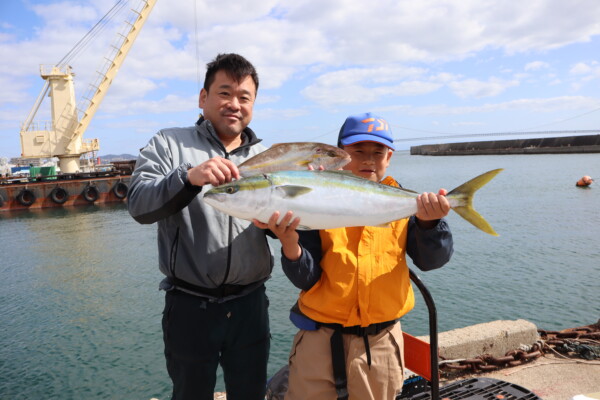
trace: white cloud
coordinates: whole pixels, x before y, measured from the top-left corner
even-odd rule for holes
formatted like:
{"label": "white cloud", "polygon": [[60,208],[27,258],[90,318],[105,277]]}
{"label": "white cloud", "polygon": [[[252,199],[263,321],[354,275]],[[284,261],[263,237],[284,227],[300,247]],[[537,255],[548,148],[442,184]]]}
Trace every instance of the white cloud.
{"label": "white cloud", "polygon": [[385,97],[417,95],[433,92],[443,85],[440,83],[427,81],[423,79],[417,79],[426,71],[423,69],[398,66],[389,66],[374,68],[353,68],[325,73],[315,78],[313,83],[300,92],[305,97],[321,105],[330,106],[342,104],[351,104],[363,102],[373,102]]}
{"label": "white cloud", "polygon": [[480,113],[492,113],[500,111],[548,113],[562,112],[572,110],[591,110],[600,107],[600,99],[596,98],[581,96],[560,96],[562,97],[542,98],[526,98],[497,103],[488,103],[472,106],[454,106],[443,104],[439,105],[417,106],[396,105],[383,108],[381,112],[394,112],[399,110],[408,115],[425,116],[466,115]]}
{"label": "white cloud", "polygon": [[460,79],[462,78],[462,75],[457,75],[449,73],[440,73],[436,75],[431,77],[430,80],[436,82],[447,84]]}
{"label": "white cloud", "polygon": [[584,0],[575,7],[567,3],[560,3],[550,0],[539,0],[525,4],[517,2],[500,2],[493,0],[467,0],[458,2],[450,0],[424,0],[417,2],[370,1],[367,9],[360,3],[352,3],[342,0],[333,0],[325,3],[315,0],[299,0],[289,6],[288,17],[292,22],[309,29],[320,29],[330,40],[330,51],[335,54],[335,59],[362,64],[388,62],[421,61],[437,59],[463,59],[485,48],[499,48],[508,53],[545,50],[559,47],[570,43],[590,41],[591,36],[600,33],[600,27],[596,22],[600,17],[600,9],[594,0]]}
{"label": "white cloud", "polygon": [[74,2],[62,1],[61,2],[32,4],[31,9],[40,17],[46,20],[48,26],[56,27],[61,26],[72,26],[82,22],[89,22],[94,23],[100,19],[101,14],[93,8],[93,4],[81,5]]}
{"label": "white cloud", "polygon": [[107,101],[102,106],[103,112],[112,116],[127,115],[152,115],[173,112],[191,111],[198,108],[198,100],[197,96],[183,97],[175,95],[166,95],[165,97],[158,100],[117,101]]}
{"label": "white cloud", "polygon": [[26,93],[27,86],[25,82],[21,81],[15,81],[7,76],[0,73],[0,85],[3,89],[2,92],[2,96],[0,96],[0,106],[4,107],[6,105],[14,103],[19,103],[28,100]]}
{"label": "white cloud", "polygon": [[572,74],[579,75],[591,73],[592,69],[589,65],[585,64],[587,63],[580,62],[573,66],[569,72]]}
{"label": "white cloud", "polygon": [[548,63],[541,61],[534,61],[526,64],[524,68],[525,71],[536,71],[549,68],[550,65]]}
{"label": "white cloud", "polygon": [[491,78],[486,82],[474,79],[468,79],[459,81],[455,81],[448,84],[449,88],[459,97],[464,98],[479,98],[495,96],[499,95],[508,88],[519,85],[519,81],[515,80],[508,81],[495,78]]}
{"label": "white cloud", "polygon": [[573,92],[579,92],[586,89],[586,88],[593,87],[590,82],[600,78],[600,63],[596,61],[586,63],[582,62],[577,63],[570,68],[569,72],[570,76],[570,87]]}

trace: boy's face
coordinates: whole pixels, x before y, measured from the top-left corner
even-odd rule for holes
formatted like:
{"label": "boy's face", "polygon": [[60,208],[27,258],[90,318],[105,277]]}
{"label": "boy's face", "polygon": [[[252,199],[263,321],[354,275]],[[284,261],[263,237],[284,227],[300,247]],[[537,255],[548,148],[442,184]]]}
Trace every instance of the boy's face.
{"label": "boy's face", "polygon": [[391,149],[377,142],[360,142],[342,147],[351,157],[351,161],[342,169],[350,171],[356,175],[370,180],[376,182],[380,182],[384,177],[392,155],[393,153]]}

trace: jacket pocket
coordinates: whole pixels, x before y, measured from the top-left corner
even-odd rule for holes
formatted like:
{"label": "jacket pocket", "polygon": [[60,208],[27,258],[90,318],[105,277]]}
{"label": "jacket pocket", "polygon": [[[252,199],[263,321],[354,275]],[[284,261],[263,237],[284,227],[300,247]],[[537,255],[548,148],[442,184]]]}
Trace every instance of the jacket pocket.
{"label": "jacket pocket", "polygon": [[292,345],[288,361],[290,363],[292,362],[296,355],[298,345],[301,343],[303,337],[306,332],[307,331],[301,330],[295,335]]}
{"label": "jacket pocket", "polygon": [[395,356],[394,361],[391,366],[391,369],[394,370],[396,366],[400,366],[400,373],[398,377],[401,386],[403,378],[403,373],[405,368],[404,355],[404,343],[402,331],[400,321],[399,323],[394,324],[389,331],[389,334],[395,350]]}

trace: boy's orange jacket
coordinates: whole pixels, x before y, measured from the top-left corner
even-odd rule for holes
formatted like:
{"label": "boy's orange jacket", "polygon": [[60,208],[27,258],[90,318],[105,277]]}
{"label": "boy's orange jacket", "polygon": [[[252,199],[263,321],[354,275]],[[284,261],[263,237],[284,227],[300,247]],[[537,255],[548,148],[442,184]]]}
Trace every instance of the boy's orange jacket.
{"label": "boy's orange jacket", "polygon": [[[414,308],[414,296],[410,282],[408,267],[406,263],[406,248],[408,228],[408,218],[392,222],[388,227],[352,227],[323,230],[319,231],[322,245],[322,258],[320,264],[323,270],[321,278],[310,290],[301,292],[298,304],[303,314],[312,319],[324,323],[337,323],[346,326],[366,326],[399,318]],[[382,183],[397,186],[393,178],[387,177]]]}

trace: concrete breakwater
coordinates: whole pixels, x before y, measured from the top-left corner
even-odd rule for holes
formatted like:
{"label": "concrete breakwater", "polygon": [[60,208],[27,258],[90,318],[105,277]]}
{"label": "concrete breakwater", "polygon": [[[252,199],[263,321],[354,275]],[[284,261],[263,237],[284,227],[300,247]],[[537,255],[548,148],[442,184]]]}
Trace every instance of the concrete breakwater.
{"label": "concrete breakwater", "polygon": [[600,153],[600,135],[587,135],[583,136],[574,136],[543,138],[521,139],[468,142],[437,144],[414,146],[410,147],[410,155],[416,155],[450,156],[452,155],[489,155],[512,154],[554,154],[577,153]]}

